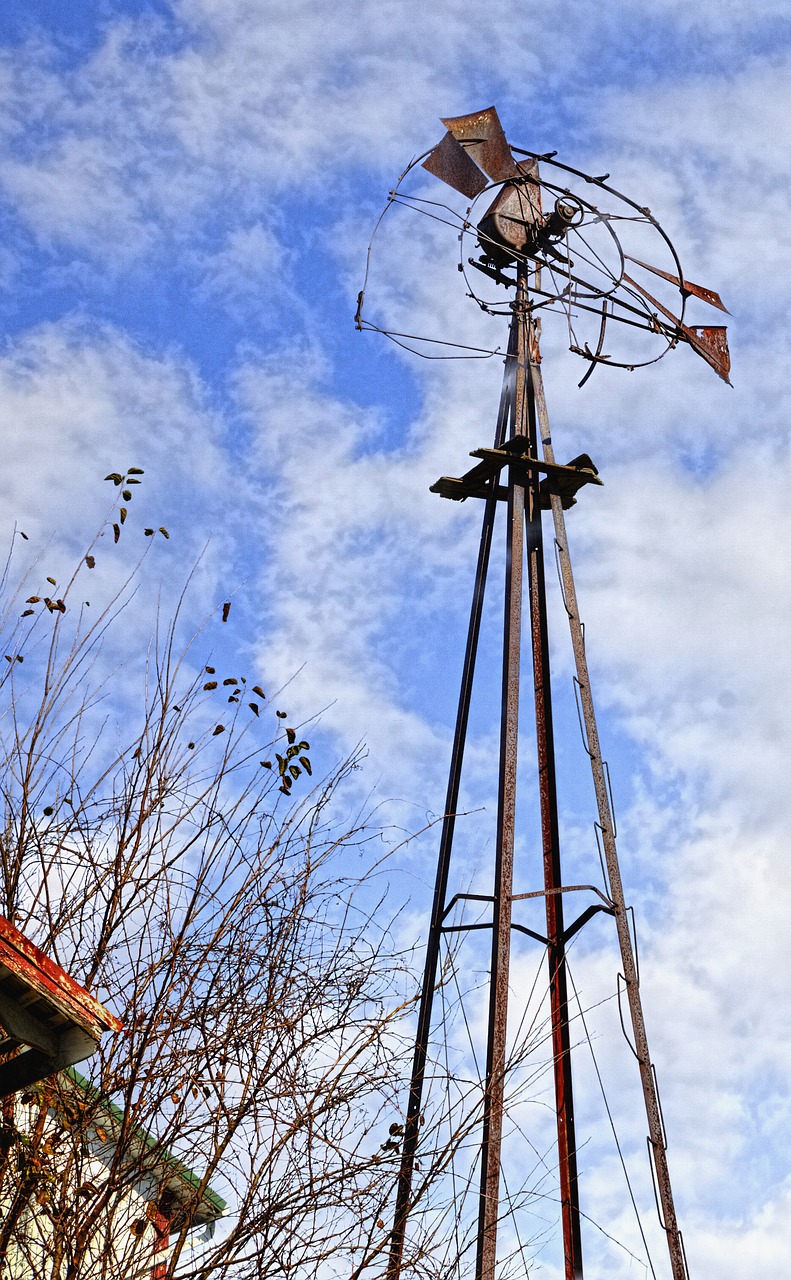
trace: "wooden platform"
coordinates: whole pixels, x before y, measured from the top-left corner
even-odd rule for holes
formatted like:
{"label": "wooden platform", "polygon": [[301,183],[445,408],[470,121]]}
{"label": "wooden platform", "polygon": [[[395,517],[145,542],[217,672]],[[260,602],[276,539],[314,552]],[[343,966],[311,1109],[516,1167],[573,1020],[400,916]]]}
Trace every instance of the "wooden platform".
{"label": "wooden platform", "polygon": [[546,475],[539,485],[540,504],[543,509],[550,509],[550,494],[558,493],[564,510],[576,504],[576,493],[585,484],[603,485],[594,463],[587,454],[580,455],[566,465],[545,462],[530,456],[526,451],[526,442],[523,437],[514,437],[499,448],[483,448],[471,451],[471,456],[482,460],[461,477],[443,476],[430,487],[430,491],[452,500],[462,501],[469,497],[507,499],[507,487],[497,482],[503,468],[507,466],[516,471],[518,479],[526,485],[535,473]]}

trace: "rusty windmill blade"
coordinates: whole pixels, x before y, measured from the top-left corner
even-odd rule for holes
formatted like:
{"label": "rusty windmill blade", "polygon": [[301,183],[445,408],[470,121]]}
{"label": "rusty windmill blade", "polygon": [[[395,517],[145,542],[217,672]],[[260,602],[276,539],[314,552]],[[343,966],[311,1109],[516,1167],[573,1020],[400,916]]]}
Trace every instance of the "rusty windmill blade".
{"label": "rusty windmill blade", "polygon": [[492,106],[481,111],[458,117],[442,118],[442,122],[457,141],[462,144],[478,165],[496,182],[520,177],[519,170],[506,139],[496,108]]}
{"label": "rusty windmill blade", "polygon": [[421,166],[447,184],[472,200],[484,190],[488,184],[485,176],[451,132],[447,132]]}
{"label": "rusty windmill blade", "polygon": [[423,164],[424,168],[472,200],[488,186],[484,173],[495,182],[502,184],[479,226],[485,252],[494,260],[506,265],[527,247],[541,218],[541,205],[536,162],[532,160],[517,163],[511,152],[495,107],[466,115],[441,119],[448,131]]}
{"label": "rusty windmill blade", "polygon": [[726,334],[726,326],[682,326],[686,331],[690,344],[697,352],[718,374],[728,385],[732,385],[729,378],[731,363]]}
{"label": "rusty windmill blade", "polygon": [[686,279],[681,280],[675,275],[636,259],[627,254],[623,254],[628,260],[673,284],[686,293],[697,297],[725,313],[730,314],[717,292],[694,283]]}
{"label": "rusty windmill blade", "polygon": [[[699,300],[728,314],[719,292],[686,279],[672,242],[648,209],[608,183],[609,173],[595,177],[554,158],[558,152],[539,153],[509,144],[494,105],[468,114],[441,118],[448,130],[431,152],[409,164],[398,184],[417,164],[471,201],[461,225],[460,271],[469,265],[506,290],[516,287],[516,278],[503,270],[525,262],[530,273],[531,304],[566,316],[590,325],[589,313],[601,318],[602,303],[608,306],[605,322],[616,332],[629,325],[657,336],[638,360],[631,349],[602,354],[602,333],[570,333],[569,349],[590,363],[582,386],[598,363],[629,370],[654,363],[684,340],[729,384],[730,359],[723,326],[688,324],[687,304]],[[628,253],[629,222],[648,223],[672,259],[655,266]],[[628,262],[660,278],[677,293],[669,310],[622,270]],[[469,278],[470,295],[486,313],[508,315],[512,304],[488,293],[480,296]],[[591,202],[591,184],[609,195],[613,211]],[[477,256],[464,259],[469,235],[477,244]],[[477,203],[486,194],[488,207]],[[399,335],[385,331],[397,342]]]}
{"label": "rusty windmill blade", "polygon": [[725,326],[703,327],[699,326],[691,327],[684,324],[668,309],[624,271],[623,280],[640,293],[659,311],[676,326],[678,335],[690,345],[715,371],[722,380],[731,385],[729,375],[731,365]]}

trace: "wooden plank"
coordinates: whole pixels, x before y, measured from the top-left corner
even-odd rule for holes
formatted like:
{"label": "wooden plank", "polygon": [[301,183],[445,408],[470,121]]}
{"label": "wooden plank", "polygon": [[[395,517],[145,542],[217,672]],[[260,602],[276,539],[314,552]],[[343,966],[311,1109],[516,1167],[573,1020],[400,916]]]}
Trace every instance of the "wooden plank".
{"label": "wooden plank", "polygon": [[43,1023],[26,1007],[0,989],[0,1019],[4,1032],[18,1042],[40,1050],[54,1059],[58,1050],[58,1040],[57,1033]]}
{"label": "wooden plank", "polygon": [[584,476],[584,483],[603,484],[593,466],[550,463],[534,458],[527,454],[517,454],[515,450],[482,449],[471,451],[471,456],[500,461],[500,466],[518,464],[521,468],[550,476],[555,475],[559,477]]}
{"label": "wooden plank", "polygon": [[496,485],[493,492],[491,484],[469,484],[466,477],[459,478],[444,476],[429,487],[429,491],[451,500],[462,501],[469,497],[488,498],[494,491],[494,496],[499,500],[505,500],[508,492],[506,486]]}
{"label": "wooden plank", "polygon": [[96,1041],[105,1030],[120,1030],[121,1022],[57,964],[47,956],[6,919],[0,915],[0,964],[29,989],[35,992],[70,1022],[90,1031]]}
{"label": "wooden plank", "polygon": [[57,1069],[49,1056],[37,1049],[30,1049],[0,1064],[0,1098],[6,1097],[54,1073]]}

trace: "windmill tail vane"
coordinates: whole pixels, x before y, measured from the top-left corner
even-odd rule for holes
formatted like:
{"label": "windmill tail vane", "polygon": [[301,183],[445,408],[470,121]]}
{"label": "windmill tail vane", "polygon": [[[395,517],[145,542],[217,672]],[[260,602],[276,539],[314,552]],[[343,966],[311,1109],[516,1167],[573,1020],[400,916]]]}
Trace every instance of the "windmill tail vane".
{"label": "windmill tail vane", "polygon": [[[576,349],[591,365],[582,382],[599,363],[629,369],[649,364],[684,342],[727,382],[730,365],[724,327],[688,324],[684,313],[689,299],[725,311],[718,293],[686,280],[674,248],[652,214],[598,178],[508,144],[494,106],[476,113],[442,120],[448,131],[422,162],[423,169],[474,203],[460,219],[461,235],[476,236],[478,256],[468,261],[508,296],[474,297],[484,309],[510,317],[504,379],[492,444],[472,448],[474,463],[462,476],[441,476],[430,489],[446,499],[482,501],[482,521],[447,787],[392,1220],[361,1269],[387,1255],[387,1280],[417,1274],[413,1223],[428,1192],[433,1128],[426,1124],[426,1096],[433,1077],[432,1037],[443,1033],[443,1015],[435,1010],[450,941],[463,947],[488,932],[488,1015],[475,1144],[462,1191],[455,1181],[451,1214],[460,1222],[468,1194],[474,1198],[466,1236],[453,1275],[502,1280],[523,1250],[512,1251],[502,1226],[513,1197],[503,1182],[511,1077],[509,1034],[511,952],[516,939],[545,952],[559,1216],[565,1280],[583,1278],[583,1195],[578,1164],[570,1015],[568,944],[596,917],[613,921],[629,1030],[645,1108],[651,1180],[673,1280],[690,1280],[676,1213],[656,1073],[649,1050],[633,934],[620,870],[609,771],[602,754],[565,519],[583,491],[604,483],[586,452],[563,464],[554,455],[542,375],[538,313],[542,309],[565,317]],[[504,596],[495,850],[488,893],[452,892],[452,855],[490,559],[498,528],[504,539]],[[584,884],[565,884],[561,856],[543,528],[545,516],[550,522],[574,664],[575,695],[593,784],[600,866]],[[541,850],[524,856],[517,846],[517,769],[520,713],[528,704],[535,729],[537,777],[532,802],[539,821]],[[606,326],[623,326],[662,346],[644,359],[633,347],[619,359],[602,353]],[[622,238],[637,225],[639,246],[652,234],[670,260],[660,267],[625,251]],[[645,271],[678,298],[678,313],[637,279]],[[600,337],[586,340],[573,330],[580,317],[595,317]],[[615,203],[614,213],[591,204],[585,186],[595,186]],[[522,680],[522,623],[529,639],[532,680]],[[544,903],[540,930],[523,924],[525,909]],[[515,870],[527,872],[531,889],[515,893]],[[470,924],[462,910],[472,902],[483,916]],[[657,1275],[639,1214],[640,1233],[653,1276]],[[473,208],[481,196],[490,201],[479,217]],[[358,328],[363,314],[364,288],[358,301]]]}

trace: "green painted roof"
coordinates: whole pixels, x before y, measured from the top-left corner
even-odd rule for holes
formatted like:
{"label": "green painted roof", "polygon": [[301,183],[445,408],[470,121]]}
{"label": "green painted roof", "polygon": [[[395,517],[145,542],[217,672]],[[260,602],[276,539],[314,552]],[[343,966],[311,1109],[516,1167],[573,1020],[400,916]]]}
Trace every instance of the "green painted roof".
{"label": "green painted roof", "polygon": [[[73,1067],[69,1067],[60,1074],[67,1077],[87,1095],[98,1100],[102,1109],[118,1126],[124,1123],[124,1112],[108,1098],[102,1096],[99,1091]],[[183,1182],[189,1189],[196,1190],[200,1187],[202,1179],[191,1170],[171,1150],[165,1149],[159,1153],[157,1158]],[[200,1222],[212,1221],[222,1215],[227,1207],[227,1203],[209,1187],[205,1187],[202,1196]],[[131,1130],[132,1137],[149,1149],[157,1145],[157,1139],[141,1127],[136,1125]],[[211,1214],[206,1214],[203,1205],[215,1211]]]}

